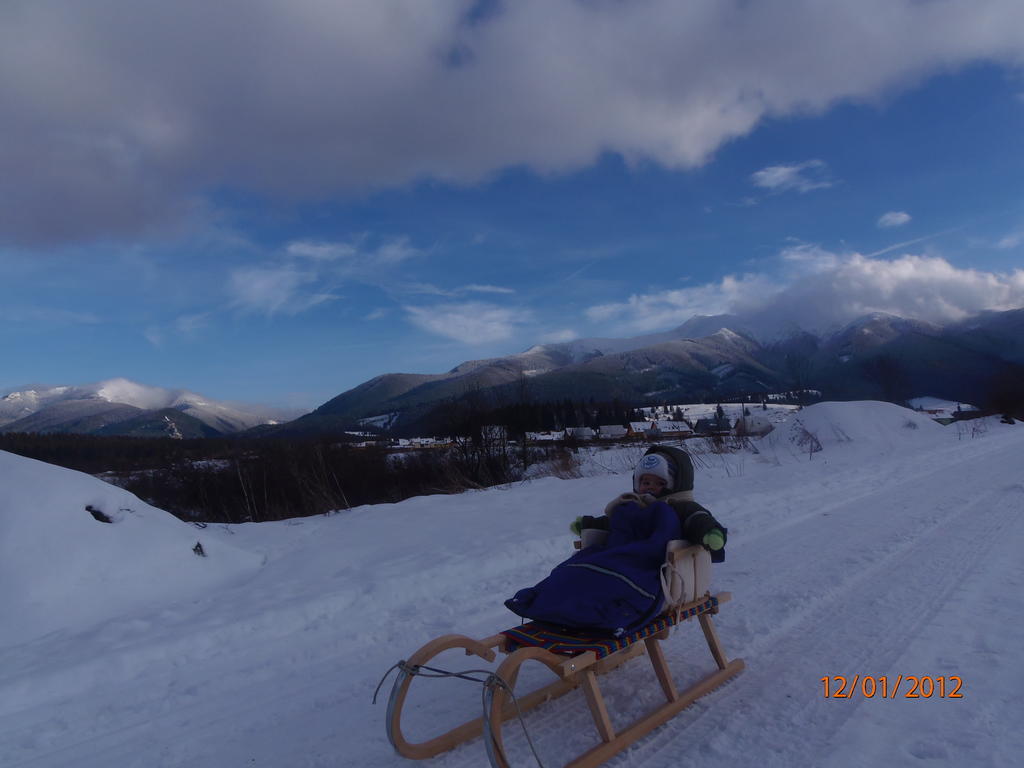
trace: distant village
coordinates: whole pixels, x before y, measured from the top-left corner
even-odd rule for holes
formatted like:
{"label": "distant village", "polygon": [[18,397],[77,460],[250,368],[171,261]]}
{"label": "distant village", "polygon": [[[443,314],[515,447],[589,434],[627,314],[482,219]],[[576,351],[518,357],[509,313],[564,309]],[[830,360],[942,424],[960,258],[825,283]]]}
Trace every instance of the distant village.
{"label": "distant village", "polygon": [[[527,445],[538,445],[560,443],[571,445],[583,443],[612,444],[636,441],[685,440],[691,438],[722,437],[760,437],[768,433],[803,406],[773,401],[777,396],[768,395],[761,403],[690,403],[637,408],[645,419],[624,424],[606,424],[595,427],[574,426],[552,431],[526,431],[525,437]],[[354,447],[383,446],[394,449],[422,449],[447,447],[453,444],[450,437],[419,437],[397,438],[363,432],[347,432],[356,439]],[[940,423],[947,424],[975,410],[975,406],[929,398],[918,398],[908,403],[914,409],[927,414]],[[481,429],[481,440],[491,443],[515,442],[503,425],[487,425]]]}
{"label": "distant village", "polygon": [[[526,443],[535,445],[557,443],[577,444],[586,442],[617,443],[633,441],[684,440],[688,438],[734,435],[743,436],[758,436],[766,434],[801,406],[767,402],[756,404],[679,404],[637,408],[645,419],[624,424],[606,424],[595,427],[572,427],[551,431],[527,431],[525,435]],[[361,432],[349,432],[353,437],[363,438],[354,444],[359,447],[386,445],[391,448],[408,449],[445,447],[451,445],[451,439],[446,437],[423,437],[393,438]],[[487,425],[481,429],[481,439],[486,442],[512,441],[506,428],[500,425]]]}

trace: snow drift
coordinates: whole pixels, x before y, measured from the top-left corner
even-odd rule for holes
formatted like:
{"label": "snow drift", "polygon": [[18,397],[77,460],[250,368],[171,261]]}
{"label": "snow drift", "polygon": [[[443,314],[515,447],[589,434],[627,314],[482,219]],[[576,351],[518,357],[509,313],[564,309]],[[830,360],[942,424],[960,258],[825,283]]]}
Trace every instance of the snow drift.
{"label": "snow drift", "polygon": [[[213,526],[201,530],[147,504],[126,491],[82,473],[0,451],[0,599],[5,620],[0,625],[0,645],[27,640],[53,630],[69,630],[142,607],[181,600],[260,567],[261,557],[230,545],[223,530]],[[208,557],[197,556],[193,549],[200,541]]]}

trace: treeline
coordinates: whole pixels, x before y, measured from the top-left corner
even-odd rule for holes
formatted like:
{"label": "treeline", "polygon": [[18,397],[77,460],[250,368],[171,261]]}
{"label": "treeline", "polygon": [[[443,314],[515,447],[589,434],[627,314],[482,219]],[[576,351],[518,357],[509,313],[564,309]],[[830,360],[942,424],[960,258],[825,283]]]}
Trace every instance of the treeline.
{"label": "treeline", "polygon": [[552,457],[559,449],[534,450],[525,458],[521,451],[511,452],[506,442],[460,440],[452,448],[394,454],[382,448],[355,448],[348,444],[323,440],[264,439],[254,440],[172,440],[164,438],[104,438],[76,435],[40,435],[0,434],[0,449],[104,477],[148,502],[187,521],[233,523],[267,521],[320,514],[369,503],[395,502],[413,496],[454,492],[520,480],[528,462]]}
{"label": "treeline", "polygon": [[229,457],[238,451],[239,440],[228,438],[204,438],[177,440],[165,438],[146,438],[68,434],[0,433],[0,449],[9,452],[91,474],[109,471],[116,472],[162,468],[184,462]]}
{"label": "treeline", "polygon": [[511,436],[518,438],[528,432],[560,431],[572,427],[597,427],[601,425],[623,425],[644,420],[644,415],[638,408],[615,399],[607,402],[573,400],[568,398],[555,401],[525,401],[494,405],[479,393],[470,392],[460,397],[451,399],[434,407],[427,415],[401,429],[402,436],[427,436],[476,438],[484,426],[500,426],[505,428]]}

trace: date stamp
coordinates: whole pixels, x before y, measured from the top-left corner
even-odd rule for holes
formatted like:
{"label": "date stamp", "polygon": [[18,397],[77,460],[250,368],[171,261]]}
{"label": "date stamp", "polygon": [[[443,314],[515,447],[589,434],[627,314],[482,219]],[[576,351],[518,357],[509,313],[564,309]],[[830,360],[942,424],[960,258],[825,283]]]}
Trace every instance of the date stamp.
{"label": "date stamp", "polygon": [[838,699],[860,697],[867,699],[878,697],[890,699],[903,698],[909,699],[930,698],[963,698],[963,680],[958,676],[929,676],[901,675],[891,677],[887,675],[877,676],[856,674],[851,678],[841,675],[826,676],[819,679],[823,687],[823,697],[827,699],[834,698]]}

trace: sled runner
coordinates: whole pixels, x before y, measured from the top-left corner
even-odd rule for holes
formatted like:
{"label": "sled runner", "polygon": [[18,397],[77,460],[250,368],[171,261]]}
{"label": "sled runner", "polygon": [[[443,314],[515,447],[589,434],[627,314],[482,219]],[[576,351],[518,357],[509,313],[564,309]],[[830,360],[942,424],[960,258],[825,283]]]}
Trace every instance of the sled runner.
{"label": "sled runner", "polygon": [[[705,548],[672,541],[661,573],[667,608],[655,621],[619,637],[589,637],[561,632],[533,621],[478,641],[458,634],[443,635],[427,643],[406,660],[397,664],[399,671],[389,698],[386,727],[389,741],[400,755],[416,760],[433,757],[482,734],[491,766],[509,768],[502,742],[502,723],[578,687],[582,687],[601,743],[566,763],[575,768],[590,768],[601,764],[672,717],[700,697],[721,686],[745,667],[742,659],[728,661],[711,618],[731,596],[729,592],[710,594],[710,558]],[[402,709],[414,676],[445,676],[449,674],[427,666],[434,657],[449,649],[460,649],[491,662],[499,651],[508,655],[493,674],[484,679],[456,675],[484,683],[483,715],[427,741],[413,744],[406,740],[401,729]],[[646,652],[667,702],[621,731],[615,730],[601,693],[597,677]],[[696,616],[718,669],[680,692],[677,688],[659,643],[669,636],[672,627]],[[537,661],[549,668],[559,679],[526,695],[512,695],[521,666],[527,661]]]}

